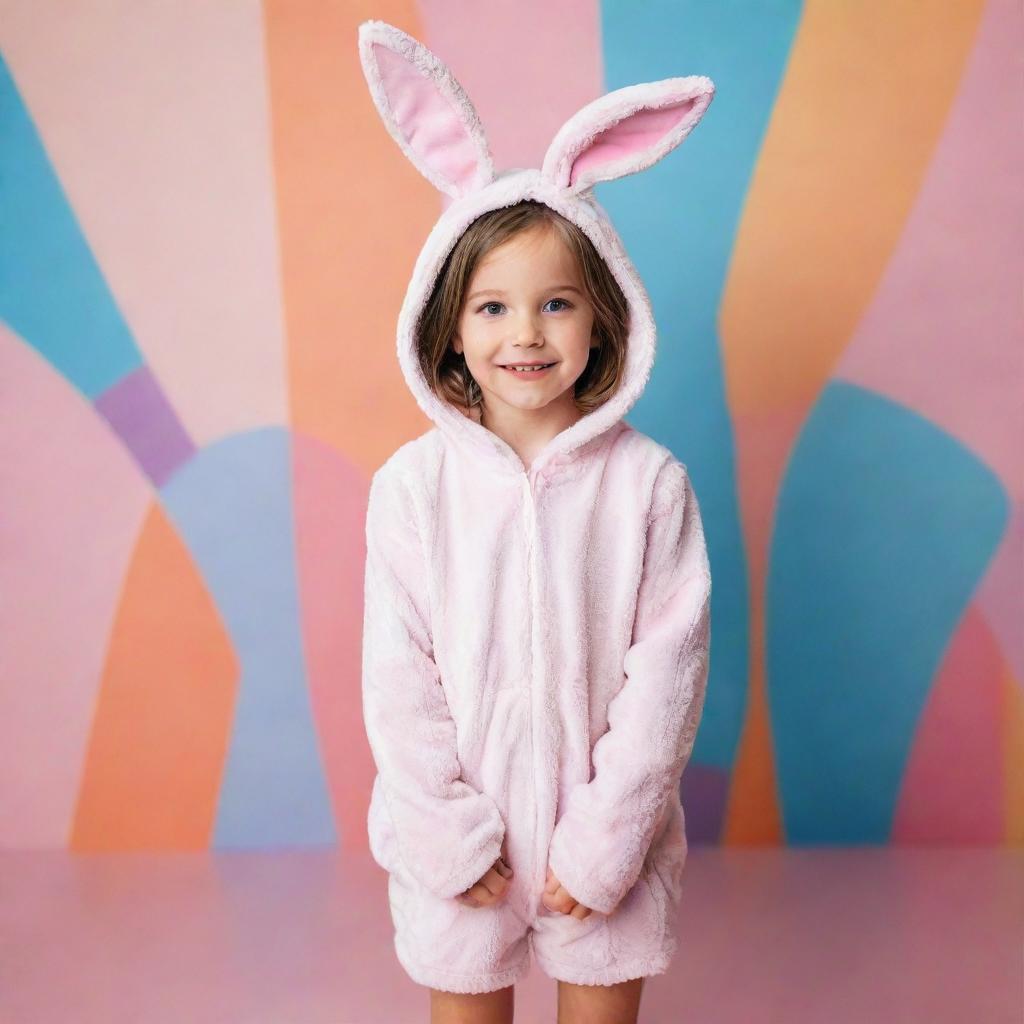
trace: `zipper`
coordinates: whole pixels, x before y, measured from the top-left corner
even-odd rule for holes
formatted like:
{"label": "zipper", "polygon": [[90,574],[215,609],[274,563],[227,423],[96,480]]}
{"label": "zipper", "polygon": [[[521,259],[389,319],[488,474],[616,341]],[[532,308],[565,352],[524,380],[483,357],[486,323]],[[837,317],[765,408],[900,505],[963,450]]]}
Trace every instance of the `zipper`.
{"label": "zipper", "polygon": [[524,472],[522,478],[525,500],[524,511],[527,513],[528,535],[530,543],[530,554],[532,559],[533,544],[535,536],[535,508],[533,486],[531,482],[529,474]]}
{"label": "zipper", "polygon": [[[536,512],[534,495],[529,473],[525,472],[521,475],[524,497],[523,509],[526,522],[530,656],[530,668],[528,702],[529,712],[530,758],[535,783],[541,778],[536,761],[538,745],[536,739],[535,692],[535,674],[537,645],[536,581],[535,560]],[[539,802],[535,784],[533,793],[534,811],[534,821],[531,837],[531,859],[529,876],[533,881],[530,892],[539,892],[543,882],[537,879],[538,859]],[[536,906],[532,906],[531,913],[536,913]]]}

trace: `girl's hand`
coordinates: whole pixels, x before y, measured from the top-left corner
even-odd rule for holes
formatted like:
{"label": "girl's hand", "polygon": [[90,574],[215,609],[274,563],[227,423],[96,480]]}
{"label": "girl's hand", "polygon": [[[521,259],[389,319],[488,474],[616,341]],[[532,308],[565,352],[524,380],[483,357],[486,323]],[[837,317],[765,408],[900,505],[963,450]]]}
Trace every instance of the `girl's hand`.
{"label": "girl's hand", "polygon": [[505,842],[503,840],[500,856],[484,876],[471,887],[455,898],[466,906],[476,907],[490,906],[497,903],[504,898],[514,872],[505,859],[507,855]]}
{"label": "girl's hand", "polygon": [[478,882],[456,897],[459,902],[472,907],[480,907],[493,905],[503,899],[513,874],[511,867],[505,862],[503,858],[499,857],[488,871]]}
{"label": "girl's hand", "polygon": [[550,910],[562,913],[567,913],[581,920],[585,918],[592,913],[592,909],[580,904],[561,884],[549,865],[547,873],[547,879],[542,898],[543,904]]}

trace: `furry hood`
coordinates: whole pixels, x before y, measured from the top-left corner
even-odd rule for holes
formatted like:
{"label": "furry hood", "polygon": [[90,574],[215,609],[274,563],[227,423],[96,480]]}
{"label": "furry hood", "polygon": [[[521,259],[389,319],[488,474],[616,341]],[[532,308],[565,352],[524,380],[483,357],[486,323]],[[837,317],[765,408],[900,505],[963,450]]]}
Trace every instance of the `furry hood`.
{"label": "furry hood", "polygon": [[522,474],[524,467],[518,455],[504,440],[435,394],[421,371],[416,353],[415,328],[445,261],[466,228],[481,214],[531,198],[543,203],[583,230],[606,262],[627,299],[630,319],[626,364],[621,385],[609,400],[551,439],[531,464],[534,470],[551,461],[570,462],[583,446],[615,426],[636,402],[647,383],[655,357],[656,329],[648,295],[610,220],[592,194],[593,185],[647,169],[681,143],[700,120],[714,96],[714,85],[708,77],[695,75],[633,85],[609,93],[584,106],[563,125],[550,144],[540,168],[495,171],[484,128],[464,89],[439,58],[407,33],[381,20],[368,20],[359,26],[359,55],[370,92],[386,128],[415,167],[450,201],[429,235],[417,259],[398,321],[397,354],[407,384],[423,412],[456,444],[474,449],[500,471]]}

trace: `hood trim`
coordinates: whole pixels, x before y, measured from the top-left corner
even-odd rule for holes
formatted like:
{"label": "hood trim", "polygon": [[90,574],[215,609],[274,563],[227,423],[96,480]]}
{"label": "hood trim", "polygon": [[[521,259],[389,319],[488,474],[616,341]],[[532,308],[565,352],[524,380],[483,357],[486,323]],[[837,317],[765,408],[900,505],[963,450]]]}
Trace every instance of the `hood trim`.
{"label": "hood trim", "polygon": [[515,169],[503,172],[492,184],[450,205],[436,223],[418,257],[399,316],[396,351],[407,384],[422,411],[453,441],[469,447],[512,472],[522,473],[525,468],[519,456],[506,441],[435,394],[422,373],[416,353],[416,325],[447,257],[467,228],[479,215],[531,198],[543,203],[583,230],[609,268],[625,296],[631,317],[623,378],[617,391],[604,403],[552,438],[531,462],[531,473],[558,456],[576,457],[580,448],[612,427],[633,407],[648,382],[656,351],[656,329],[649,297],[606,214],[590,194],[571,194],[549,183],[537,169]]}

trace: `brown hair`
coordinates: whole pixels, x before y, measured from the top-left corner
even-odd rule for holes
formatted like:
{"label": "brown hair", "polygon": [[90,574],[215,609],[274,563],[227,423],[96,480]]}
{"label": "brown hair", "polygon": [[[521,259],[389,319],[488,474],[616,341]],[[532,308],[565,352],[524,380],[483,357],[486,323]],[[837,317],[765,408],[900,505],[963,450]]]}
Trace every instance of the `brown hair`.
{"label": "brown hair", "polygon": [[620,384],[624,370],[629,326],[629,306],[620,286],[586,234],[579,227],[539,201],[524,200],[513,205],[489,211],[471,223],[447,257],[419,319],[416,332],[417,357],[424,377],[436,394],[468,414],[482,402],[482,391],[469,372],[464,357],[451,346],[472,274],[484,255],[521,232],[542,224],[556,230],[576,258],[586,292],[593,307],[599,346],[591,349],[588,364],[573,386],[577,408],[585,415],[611,398]]}

